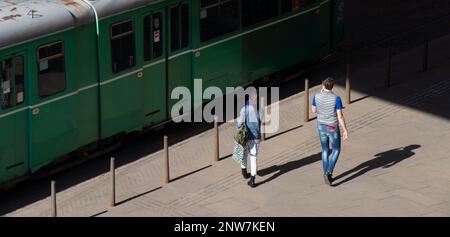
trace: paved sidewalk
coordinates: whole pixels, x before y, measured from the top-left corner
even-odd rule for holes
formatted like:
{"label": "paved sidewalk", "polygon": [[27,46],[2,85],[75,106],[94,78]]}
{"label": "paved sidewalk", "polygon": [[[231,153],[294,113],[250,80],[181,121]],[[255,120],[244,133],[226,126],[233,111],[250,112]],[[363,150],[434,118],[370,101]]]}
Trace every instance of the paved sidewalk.
{"label": "paved sidewalk", "polygon": [[[257,182],[259,186],[254,189],[249,188],[241,175],[239,166],[229,157],[214,164],[212,153],[212,131],[205,132],[170,147],[170,167],[172,183],[162,186],[162,155],[160,151],[118,168],[116,175],[118,207],[108,208],[109,182],[108,175],[104,174],[58,193],[58,216],[284,216],[450,216],[450,148],[447,143],[450,139],[450,100],[447,95],[450,91],[450,60],[444,49],[432,55],[430,72],[422,73],[410,68],[419,68],[417,61],[420,48],[394,58],[396,70],[392,77],[408,78],[408,83],[396,81],[390,89],[382,89],[384,66],[383,62],[354,73],[352,77],[360,79],[352,83],[360,91],[367,91],[369,87],[371,96],[357,91],[353,92],[353,100],[362,99],[346,107],[345,113],[350,133],[350,139],[343,143],[343,149],[334,174],[338,177],[335,188],[324,185],[321,174],[320,147],[315,130],[315,121],[303,124],[303,92],[280,101],[281,122],[280,133],[268,135],[269,139],[261,145]],[[46,198],[12,212],[6,216],[50,216],[50,199]],[[220,125],[220,157],[230,156],[233,145],[234,122]],[[449,45],[449,37],[433,42],[432,47],[445,48],[441,45]],[[345,88],[337,86],[336,93],[342,96]],[[317,92],[320,87],[314,87],[311,93]]]}

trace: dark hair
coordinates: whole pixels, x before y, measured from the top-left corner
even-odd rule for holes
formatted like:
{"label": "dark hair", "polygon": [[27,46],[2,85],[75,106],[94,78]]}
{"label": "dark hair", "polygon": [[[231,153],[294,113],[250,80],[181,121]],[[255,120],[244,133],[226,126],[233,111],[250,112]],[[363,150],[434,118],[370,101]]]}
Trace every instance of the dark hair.
{"label": "dark hair", "polygon": [[334,79],[330,77],[326,78],[326,79],[322,81],[322,85],[328,90],[332,90],[334,86]]}

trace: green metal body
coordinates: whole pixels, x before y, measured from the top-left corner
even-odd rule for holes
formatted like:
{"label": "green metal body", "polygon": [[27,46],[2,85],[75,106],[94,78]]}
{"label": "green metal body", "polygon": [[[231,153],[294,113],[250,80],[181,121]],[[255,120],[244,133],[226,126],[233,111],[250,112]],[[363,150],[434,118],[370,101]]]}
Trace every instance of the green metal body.
{"label": "green metal body", "polygon": [[[302,62],[316,62],[333,52],[341,41],[343,32],[342,9],[342,0],[320,1],[303,9],[289,13],[202,43],[199,38],[199,0],[181,1],[190,5],[189,42],[188,47],[172,52],[167,44],[172,37],[169,32],[171,7],[179,5],[180,1],[170,0],[136,9],[99,20],[99,38],[97,38],[95,22],[0,50],[0,61],[18,55],[23,55],[25,59],[25,103],[5,110],[0,109],[0,184],[28,175],[51,163],[60,157],[79,149],[114,136],[135,131],[170,120],[170,111],[173,104],[178,102],[169,98],[173,88],[183,86],[193,90],[193,79],[203,79],[203,88],[210,86],[217,86],[223,89],[229,86],[247,85],[265,76]],[[62,92],[44,99],[39,97],[37,91],[37,63],[36,48],[56,41],[63,41],[66,72],[66,89]],[[136,66],[116,74],[111,71],[110,25],[132,18],[135,32]],[[143,43],[143,20],[145,16],[158,12],[163,15],[163,53],[160,57],[144,62]]]}

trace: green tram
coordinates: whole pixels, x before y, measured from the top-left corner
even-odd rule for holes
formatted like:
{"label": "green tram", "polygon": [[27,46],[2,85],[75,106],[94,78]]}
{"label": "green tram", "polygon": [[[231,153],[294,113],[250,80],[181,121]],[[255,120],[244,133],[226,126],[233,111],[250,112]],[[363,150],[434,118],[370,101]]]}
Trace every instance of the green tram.
{"label": "green tram", "polygon": [[0,79],[1,83],[0,134],[0,186],[16,182],[70,154],[87,153],[100,148],[104,142],[116,138],[120,135],[143,130],[171,120],[169,116],[171,106],[177,102],[169,98],[172,89],[179,86],[192,88],[194,78],[203,78],[204,87],[217,86],[223,89],[230,86],[248,85],[265,76],[303,62],[315,62],[327,56],[336,49],[343,36],[343,0],[102,0],[48,0],[12,1],[0,0]]}

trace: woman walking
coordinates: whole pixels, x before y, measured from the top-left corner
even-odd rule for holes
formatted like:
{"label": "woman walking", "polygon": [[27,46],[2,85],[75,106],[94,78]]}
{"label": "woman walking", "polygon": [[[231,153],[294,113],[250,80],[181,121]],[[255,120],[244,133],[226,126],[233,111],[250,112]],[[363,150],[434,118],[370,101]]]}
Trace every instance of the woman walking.
{"label": "woman walking", "polygon": [[248,180],[248,185],[253,188],[256,187],[255,179],[257,172],[257,158],[260,142],[260,130],[261,116],[259,112],[258,114],[257,101],[258,97],[255,91],[249,95],[249,99],[245,103],[244,107],[240,111],[240,115],[237,124],[237,128],[239,128],[243,125],[244,121],[248,130],[248,138],[247,142],[245,146],[244,158],[242,159],[241,166],[242,174],[245,179],[249,178],[247,171],[247,159],[250,159],[251,176],[249,182]]}

